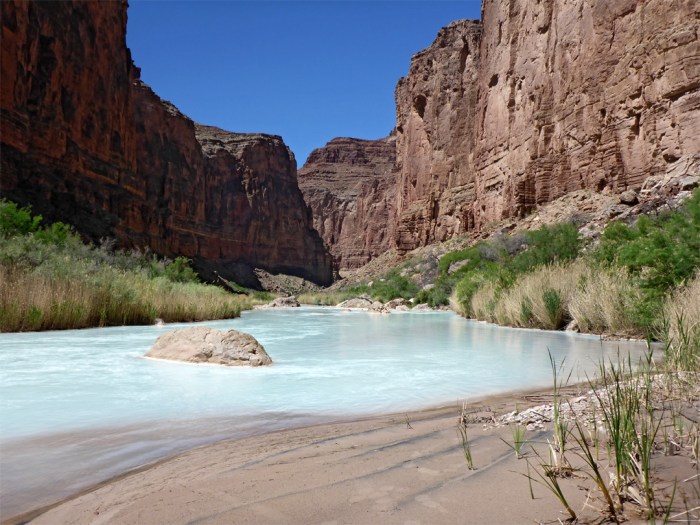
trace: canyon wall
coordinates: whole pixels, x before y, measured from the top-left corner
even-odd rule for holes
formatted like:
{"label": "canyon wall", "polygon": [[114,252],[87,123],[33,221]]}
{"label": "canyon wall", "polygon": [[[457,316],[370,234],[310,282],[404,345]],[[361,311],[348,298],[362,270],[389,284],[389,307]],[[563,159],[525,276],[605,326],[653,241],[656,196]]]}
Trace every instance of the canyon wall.
{"label": "canyon wall", "polygon": [[310,211],[304,203],[295,179],[296,161],[280,137],[257,134],[237,134],[195,124],[141,82],[125,42],[127,2],[6,2],[2,3],[2,61],[0,101],[0,140],[2,144],[0,194],[23,204],[29,204],[48,219],[66,221],[91,240],[114,236],[121,246],[147,248],[165,256],[189,256],[206,278],[214,278],[216,273],[249,286],[257,286],[254,268],[300,276],[324,285],[332,281],[332,260],[312,225]]}
{"label": "canyon wall", "polygon": [[400,79],[396,88],[397,169],[396,246],[402,252],[440,240],[444,240],[473,227],[473,219],[464,204],[475,199],[475,175],[473,167],[472,152],[475,134],[474,114],[478,99],[481,23],[477,21],[461,20],[441,29],[432,45],[413,56],[407,77]]}
{"label": "canyon wall", "polygon": [[393,232],[391,228],[395,198],[394,184],[395,140],[394,135],[380,140],[364,140],[348,138],[335,138],[323,147],[313,151],[304,166],[298,173],[298,182],[305,200],[312,210],[314,226],[330,249],[337,267],[342,270],[360,267],[393,246]]}
{"label": "canyon wall", "polygon": [[524,216],[535,207],[579,188],[611,193],[640,188],[646,178],[675,169],[700,151],[700,42],[698,38],[700,7],[694,0],[483,0],[481,24],[461,20],[442,30],[433,45],[413,57],[409,74],[397,85],[397,167],[396,244],[400,252],[476,229],[503,218]]}

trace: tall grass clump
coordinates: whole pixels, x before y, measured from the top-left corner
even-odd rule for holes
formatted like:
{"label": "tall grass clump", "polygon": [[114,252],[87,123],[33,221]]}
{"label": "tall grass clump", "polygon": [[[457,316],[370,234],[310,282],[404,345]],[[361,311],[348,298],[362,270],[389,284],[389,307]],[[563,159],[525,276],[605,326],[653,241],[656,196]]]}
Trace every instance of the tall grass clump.
{"label": "tall grass clump", "polygon": [[572,294],[569,304],[569,312],[571,317],[577,324],[581,331],[594,333],[639,334],[635,319],[635,307],[641,299],[641,293],[632,276],[624,268],[614,267],[604,267],[588,264],[585,271],[582,275],[576,291]]}
{"label": "tall grass clump", "polygon": [[700,273],[697,273],[688,283],[680,287],[667,298],[664,308],[664,336],[666,352],[666,365],[673,370],[682,371],[700,371]]}
{"label": "tall grass clump", "polygon": [[160,318],[166,321],[191,321],[238,316],[242,307],[248,307],[246,301],[219,288],[201,283],[185,257],[179,257],[174,260],[159,259],[151,254],[114,250],[110,243],[97,247],[86,244],[63,223],[54,223],[42,228],[40,216],[32,216],[30,208],[19,208],[9,201],[0,201],[0,331],[18,331],[79,328],[116,325],[149,324]]}
{"label": "tall grass clump", "polygon": [[585,266],[579,261],[573,263],[555,264],[540,267],[530,272],[519,276],[510,288],[503,291],[498,304],[494,307],[496,323],[522,327],[550,329],[561,329],[570,319],[569,304],[579,282],[585,271]]}

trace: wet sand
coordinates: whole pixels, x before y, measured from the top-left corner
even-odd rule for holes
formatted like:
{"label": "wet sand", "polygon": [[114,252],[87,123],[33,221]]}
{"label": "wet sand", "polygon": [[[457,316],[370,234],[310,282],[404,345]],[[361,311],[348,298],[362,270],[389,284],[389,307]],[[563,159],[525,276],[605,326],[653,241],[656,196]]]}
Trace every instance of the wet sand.
{"label": "wet sand", "polygon": [[[534,500],[531,496],[525,459],[517,459],[509,444],[513,439],[510,427],[493,428],[480,422],[468,426],[475,470],[468,470],[456,428],[460,407],[456,405],[426,411],[382,416],[285,430],[220,443],[190,451],[147,468],[120,477],[59,504],[37,516],[27,515],[9,522],[21,522],[34,517],[31,524],[147,524],[390,523],[532,523],[564,521],[568,516],[556,498],[545,488],[533,483]],[[483,421],[515,409],[546,403],[552,398],[545,392],[494,397],[469,404],[472,418]],[[600,503],[587,499],[590,483],[583,475],[561,480],[570,503],[585,523],[600,516],[594,507]],[[666,458],[665,476],[685,476],[686,459],[674,466],[673,458]],[[527,440],[543,441],[552,434],[549,430],[528,433]]]}
{"label": "wet sand", "polygon": [[[531,500],[528,481],[518,472],[527,472],[524,460],[517,460],[511,448],[501,440],[512,441],[509,428],[484,428],[480,423],[469,426],[475,470],[468,470],[456,428],[460,407],[456,405],[444,408],[305,427],[223,442],[191,451],[139,471],[122,476],[57,505],[30,521],[37,524],[120,523],[126,524],[227,523],[518,523],[566,517],[552,495],[536,486],[536,500]],[[546,402],[549,396],[528,394],[493,397],[469,405],[476,417],[504,413],[517,407]],[[7,522],[23,522],[37,513],[30,513]],[[585,500],[584,492],[576,490],[579,505]]]}

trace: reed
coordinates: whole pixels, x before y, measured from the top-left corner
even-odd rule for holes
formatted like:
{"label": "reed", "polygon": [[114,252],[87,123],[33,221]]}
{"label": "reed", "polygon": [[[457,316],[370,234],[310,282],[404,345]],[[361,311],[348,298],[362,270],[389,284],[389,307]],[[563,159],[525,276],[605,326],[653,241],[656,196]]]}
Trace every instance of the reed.
{"label": "reed", "polygon": [[642,333],[635,320],[634,311],[635,305],[641,301],[641,291],[627,270],[623,268],[613,267],[604,268],[593,265],[588,267],[581,277],[581,281],[578,287],[571,297],[568,308],[571,318],[575,320],[581,331],[595,333],[607,333],[638,335]]}
{"label": "reed", "polygon": [[73,276],[48,276],[37,270],[33,271],[0,265],[0,332],[67,329],[117,325],[152,324],[158,317],[168,322],[196,321],[210,319],[230,318],[238,316],[242,308],[249,307],[247,300],[230,294],[217,287],[194,283],[176,283],[162,277],[151,279],[141,273],[121,271],[105,268],[84,278]]}
{"label": "reed", "polygon": [[[534,499],[534,494],[532,488],[532,482],[542,485],[547,488],[559,501],[569,514],[571,522],[575,522],[578,518],[576,513],[571,506],[567,498],[559,481],[559,469],[551,464],[545,461],[537,451],[533,448],[533,452],[538,462],[539,469],[535,466],[531,465],[530,460],[526,459],[527,467],[527,474],[522,474],[529,480],[531,497]],[[530,473],[535,472],[536,477]]]}
{"label": "reed", "polygon": [[515,452],[517,460],[523,457],[523,447],[526,443],[526,439],[527,427],[521,424],[517,424],[512,427],[513,443],[513,448]]}
{"label": "reed", "polygon": [[467,405],[466,400],[462,406],[461,413],[458,422],[457,428],[464,456],[469,470],[474,470],[473,458],[472,456],[471,445],[468,434],[468,426]]}
{"label": "reed", "polygon": [[553,377],[553,414],[554,436],[554,446],[552,452],[552,457],[557,458],[554,463],[559,469],[568,468],[569,464],[565,456],[567,443],[569,432],[568,423],[562,414],[562,410],[563,398],[561,392],[564,387],[568,384],[572,371],[565,378],[563,377],[565,360],[564,359],[558,366],[548,349],[549,358]]}
{"label": "reed", "polygon": [[676,290],[667,299],[664,308],[664,325],[662,329],[662,336],[666,341],[665,358],[666,365],[675,371],[697,371],[700,367],[700,273],[698,273],[690,281]]}

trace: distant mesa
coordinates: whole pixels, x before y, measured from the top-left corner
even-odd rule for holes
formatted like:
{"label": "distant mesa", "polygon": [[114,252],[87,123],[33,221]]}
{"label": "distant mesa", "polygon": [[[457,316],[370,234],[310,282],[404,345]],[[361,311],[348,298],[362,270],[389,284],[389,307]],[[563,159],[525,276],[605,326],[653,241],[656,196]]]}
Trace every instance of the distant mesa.
{"label": "distant mesa", "polygon": [[234,330],[222,331],[206,327],[199,326],[172,331],[160,336],[150,350],[146,353],[146,357],[194,363],[205,363],[229,366],[250,366],[254,367],[272,364],[272,360],[263,347],[254,337],[249,334]]}

